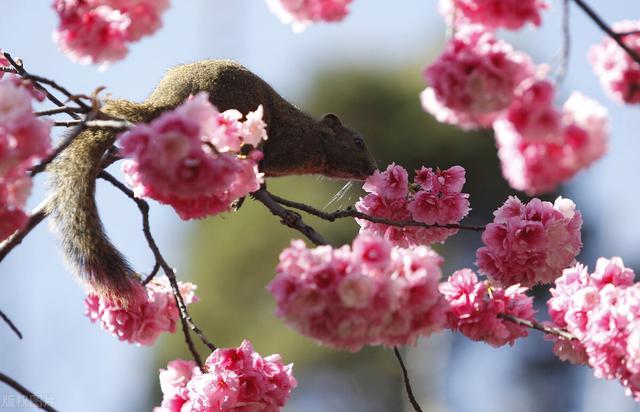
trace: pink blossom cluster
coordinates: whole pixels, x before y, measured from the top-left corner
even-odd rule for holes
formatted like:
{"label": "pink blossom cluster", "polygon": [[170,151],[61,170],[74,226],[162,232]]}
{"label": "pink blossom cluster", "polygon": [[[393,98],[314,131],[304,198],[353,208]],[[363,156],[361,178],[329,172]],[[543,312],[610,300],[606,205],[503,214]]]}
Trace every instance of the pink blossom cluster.
{"label": "pink blossom cluster", "polygon": [[286,24],[292,23],[295,31],[301,31],[309,24],[322,21],[329,22],[335,22],[343,20],[348,13],[348,7],[353,0],[266,0],[271,11],[275,14]]}
{"label": "pink blossom cluster", "polygon": [[621,258],[615,257],[610,259],[602,258],[598,259],[594,273],[589,274],[585,266],[578,264],[565,270],[560,278],[556,280],[555,288],[551,289],[552,297],[548,302],[548,309],[554,325],[565,329],[578,340],[569,341],[553,337],[555,341],[554,352],[562,359],[577,363],[587,363],[593,368],[595,377],[610,379],[618,379],[627,389],[627,394],[633,396],[635,400],[640,400],[640,283],[634,283],[635,273],[630,269],[625,267]]}
{"label": "pink blossom cluster", "polygon": [[568,99],[560,111],[554,105],[555,88],[549,81],[531,78],[523,82],[516,91],[515,97],[505,114],[493,124],[503,174],[513,188],[524,191],[531,195],[554,190],[558,184],[566,181],[601,157],[607,151],[608,135],[608,117],[607,110],[596,102],[575,91]]}
{"label": "pink blossom cluster", "polygon": [[479,24],[489,29],[504,28],[512,30],[518,30],[528,23],[538,26],[542,23],[540,13],[549,6],[544,0],[441,0],[439,8],[441,12],[451,24],[455,25],[470,24]]}
{"label": "pink blossom cluster", "polygon": [[169,6],[169,0],[53,0],[53,7],[60,19],[59,25],[54,34],[54,39],[59,45],[61,49],[73,59],[82,63],[110,63],[124,58],[128,51],[128,43],[137,41],[144,36],[154,33],[161,25],[160,17]]}
{"label": "pink blossom cluster", "polygon": [[[27,82],[16,76],[11,75],[0,79],[0,242],[25,225],[28,219],[24,209],[32,184],[28,171],[34,164],[45,157],[49,153],[51,145],[50,136],[51,122],[39,118],[33,115],[32,102],[34,98],[43,98],[41,94],[34,91],[31,83]],[[8,63],[2,58],[0,65]]]}
{"label": "pink blossom cluster", "polygon": [[[132,301],[125,307],[120,303],[108,298],[104,298],[92,293],[85,298],[85,314],[93,322],[99,322],[104,330],[115,336],[120,340],[139,345],[152,345],[162,332],[175,332],[177,322],[180,316],[168,278],[158,278],[153,280],[145,286],[137,281],[132,280],[134,292]],[[187,282],[178,282],[180,291],[186,305],[198,301],[194,293],[197,286]]]}
{"label": "pink blossom cluster", "polygon": [[172,206],[183,219],[199,218],[228,211],[234,201],[258,189],[262,181],[262,173],[258,173],[258,162],[262,157],[262,152],[254,149],[266,136],[266,124],[262,121],[263,111],[262,106],[247,115],[243,122],[241,113],[235,110],[229,110],[221,113],[210,103],[206,92],[200,92],[172,111],[166,112],[148,124],[139,124],[119,137],[122,156],[130,158],[122,165],[127,181],[133,188],[137,197],[147,196]]}
{"label": "pink blossom cluster", "polygon": [[494,287],[487,281],[479,281],[476,274],[471,269],[463,269],[455,272],[444,282],[440,285],[439,289],[448,304],[447,317],[447,327],[455,331],[459,331],[470,339],[477,341],[484,341],[492,346],[497,347],[507,344],[513,345],[517,338],[525,337],[529,334],[526,328],[499,317],[501,314],[514,316],[521,319],[530,320],[534,319],[533,299],[525,294],[526,288],[514,285],[504,289]]}
{"label": "pink blossom cluster", "polygon": [[346,246],[335,249],[330,246],[322,246],[311,249],[306,248],[303,241],[297,240],[281,253],[275,277],[268,286],[268,290],[276,299],[278,315],[297,331],[322,343],[337,348],[358,351],[365,345],[380,345],[394,346],[413,344],[419,336],[426,336],[441,329],[445,321],[444,304],[437,288],[441,273],[442,258],[426,246],[420,246],[413,249],[392,248],[392,244],[382,238],[360,235],[354,241],[352,247]]}
{"label": "pink blossom cluster", "polygon": [[[465,181],[465,170],[460,166],[454,166],[444,170],[423,167],[416,171],[413,186],[409,186],[407,170],[392,163],[384,172],[377,171],[366,180],[363,189],[370,193],[355,204],[357,210],[370,216],[397,221],[408,221],[412,220],[430,225],[439,225],[456,224],[469,213],[469,194],[461,192]],[[427,245],[437,242],[442,242],[451,235],[456,234],[458,230],[440,227],[394,226],[383,223],[375,223],[365,219],[356,219],[361,228],[361,233],[369,233],[381,236],[398,246],[407,247],[418,245]]]}
{"label": "pink blossom cluster", "polygon": [[154,408],[154,412],[251,412],[255,411],[274,412],[280,411],[287,401],[292,390],[298,385],[292,373],[292,364],[284,365],[279,354],[263,357],[254,351],[250,342],[246,340],[238,348],[216,349],[207,359],[204,366],[205,372],[201,372],[194,361],[179,360],[170,361],[166,369],[161,369],[159,376],[163,397],[162,406]]}
{"label": "pink blossom cluster", "polygon": [[581,235],[582,217],[571,200],[558,197],[554,204],[535,198],[525,205],[517,197],[509,197],[502,207],[495,211],[493,223],[488,224],[482,235],[483,246],[476,251],[477,264],[480,270],[499,286],[506,287],[518,284],[527,287],[539,284],[552,282],[561,275],[562,270],[573,263],[582,246]]}
{"label": "pink blossom cluster", "polygon": [[[599,78],[604,89],[611,98],[621,103],[634,104],[640,103],[640,63],[635,62],[631,56],[627,53],[610,37],[605,37],[601,42],[592,46],[589,52],[589,58],[595,73]],[[640,55],[640,20],[632,21],[627,20],[613,24],[612,29],[617,33],[632,33],[621,37],[624,44]]]}
{"label": "pink blossom cluster", "polygon": [[511,103],[517,86],[525,79],[533,75],[534,69],[532,61],[526,54],[514,50],[508,43],[495,37],[493,33],[476,26],[466,26],[459,29],[447,44],[444,51],[436,61],[425,69],[423,75],[429,86],[421,93],[421,100],[424,110],[432,114],[438,121],[453,124],[465,129],[488,127]]}

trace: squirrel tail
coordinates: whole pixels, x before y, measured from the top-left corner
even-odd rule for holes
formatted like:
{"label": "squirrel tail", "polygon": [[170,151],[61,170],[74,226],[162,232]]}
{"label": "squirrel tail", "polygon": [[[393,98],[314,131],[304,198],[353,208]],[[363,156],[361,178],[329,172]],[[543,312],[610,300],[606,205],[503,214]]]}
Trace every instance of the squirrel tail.
{"label": "squirrel tail", "polygon": [[[133,281],[137,279],[135,273],[122,254],[116,249],[107,236],[99,216],[95,200],[96,179],[102,168],[103,157],[115,142],[117,133],[111,130],[101,129],[88,129],[79,134],[48,168],[51,173],[51,185],[52,195],[48,212],[53,219],[53,226],[61,238],[64,255],[69,263],[95,294],[127,304],[135,292]],[[144,106],[123,100],[107,101],[101,110],[107,113],[133,122],[144,120]]]}

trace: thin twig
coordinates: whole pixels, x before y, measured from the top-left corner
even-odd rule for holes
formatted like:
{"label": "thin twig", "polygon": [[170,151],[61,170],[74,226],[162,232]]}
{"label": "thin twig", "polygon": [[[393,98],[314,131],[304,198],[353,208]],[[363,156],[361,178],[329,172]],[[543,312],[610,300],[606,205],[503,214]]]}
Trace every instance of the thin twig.
{"label": "thin twig", "polygon": [[407,369],[404,363],[401,355],[397,347],[394,347],[393,349],[395,356],[399,363],[402,371],[404,385],[409,399],[411,404],[416,412],[423,412],[413,393]]}
{"label": "thin twig", "polygon": [[5,313],[0,310],[0,317],[12,330],[20,339],[23,339],[23,336],[19,329],[16,326]]}
{"label": "thin twig", "polygon": [[22,228],[0,243],[0,262],[18,245],[19,245],[24,238],[28,234],[41,222],[42,222],[47,215],[47,207],[51,198],[48,198],[39,204],[31,213],[27,224]]}
{"label": "thin twig", "polygon": [[273,195],[265,189],[261,189],[252,193],[251,196],[266,206],[271,212],[273,214],[282,218],[281,223],[300,232],[312,242],[316,245],[325,245],[329,243],[314,229],[303,221],[299,214],[290,210],[283,208]]}
{"label": "thin twig", "polygon": [[16,70],[18,75],[29,80],[48,85],[52,87],[67,97],[71,101],[73,101],[79,105],[83,109],[87,111],[91,109],[91,107],[80,100],[77,95],[73,94],[53,80],[51,79],[36,75],[30,73],[25,70],[23,64],[17,64],[11,57],[9,53],[5,52],[3,54]]}
{"label": "thin twig", "polygon": [[193,343],[189,330],[193,331],[212,352],[217,348],[212,342],[208,340],[202,331],[194,322],[189,314],[185,303],[179,288],[174,270],[168,264],[161,253],[150,231],[149,216],[149,205],[145,200],[135,197],[134,192],[107,172],[104,171],[99,174],[99,177],[109,182],[135,202],[143,218],[143,232],[149,247],[158,263],[169,280],[176,302],[181,314],[182,326],[185,339],[194,359],[202,369],[202,360]]}
{"label": "thin twig", "polygon": [[622,37],[628,36],[631,35],[640,34],[640,30],[630,30],[632,31],[620,32],[616,32],[617,36]]}
{"label": "thin twig", "polygon": [[86,121],[82,120],[74,120],[70,121],[55,121],[52,126],[63,127],[71,127],[83,124],[87,127],[120,130],[120,131],[127,130],[134,126],[134,123],[124,120],[90,120]]}
{"label": "thin twig", "polygon": [[58,412],[53,407],[39,397],[23,386],[10,377],[0,372],[0,380],[6,384],[11,387],[24,396],[37,407],[43,410],[50,412]]}
{"label": "thin twig", "polygon": [[64,150],[86,129],[86,123],[82,122],[77,124],[72,132],[68,134],[60,144],[44,159],[39,163],[31,168],[29,173],[31,177],[32,177],[46,170],[47,166],[60,155],[60,153]]}
{"label": "thin twig", "polygon": [[574,0],[575,3],[593,20],[595,24],[619,45],[636,63],[640,64],[640,55],[636,51],[632,49],[623,42],[622,37],[625,37],[620,35],[611,29],[607,23],[588,5],[582,0]]}
{"label": "thin twig", "polygon": [[86,113],[90,110],[85,109],[67,106],[60,107],[41,111],[39,111],[32,113],[36,116],[49,116],[62,113]]}
{"label": "thin twig", "polygon": [[524,319],[508,314],[500,313],[498,316],[508,321],[512,322],[516,324],[540,331],[545,333],[557,336],[564,339],[571,340],[576,339],[574,336],[565,330],[560,328],[547,326],[535,320],[532,321]]}
{"label": "thin twig", "polygon": [[562,15],[562,47],[560,53],[560,62],[556,74],[555,81],[556,85],[561,85],[563,82],[567,74],[570,60],[571,40],[570,31],[570,19],[569,0],[563,0]]}
{"label": "thin twig", "polygon": [[143,285],[147,285],[157,274],[160,268],[160,266],[159,262],[156,261],[152,270],[148,276],[144,279],[142,283]]}
{"label": "thin twig", "polygon": [[399,221],[383,218],[371,216],[358,211],[351,207],[333,212],[325,212],[308,205],[301,203],[285,199],[273,194],[268,193],[271,198],[278,203],[290,207],[303,211],[327,221],[333,222],[337,219],[352,217],[370,221],[376,223],[386,224],[391,226],[404,227],[409,227],[414,226],[418,227],[433,228],[459,229],[480,232],[484,231],[485,227],[481,226],[454,224],[439,225],[437,224],[429,224],[413,221]]}
{"label": "thin twig", "polygon": [[[35,88],[45,93],[46,96],[51,102],[60,107],[65,106],[64,103],[52,94],[44,87],[39,82],[47,84],[59,90],[67,90],[58,85],[54,81],[37,76],[32,75],[27,72],[22,65],[16,62],[9,53],[5,52],[3,54],[16,71],[16,74],[26,79],[31,80]],[[74,113],[69,113],[70,116],[75,119],[79,119],[79,116]],[[85,104],[82,102],[77,102],[82,106]],[[67,92],[70,97],[71,94]]]}

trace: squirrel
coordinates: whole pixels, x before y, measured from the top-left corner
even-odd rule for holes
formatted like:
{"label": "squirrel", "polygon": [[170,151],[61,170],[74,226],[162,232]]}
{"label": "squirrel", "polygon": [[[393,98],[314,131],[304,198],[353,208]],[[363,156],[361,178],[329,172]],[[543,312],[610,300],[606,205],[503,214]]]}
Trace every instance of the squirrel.
{"label": "squirrel", "polygon": [[[101,107],[102,113],[133,122],[148,122],[183,103],[188,97],[202,91],[208,92],[211,103],[221,111],[236,109],[245,115],[262,104],[269,137],[262,148],[264,156],[258,167],[267,177],[310,174],[318,174],[337,179],[363,180],[377,169],[376,163],[361,136],[355,131],[344,126],[336,115],[328,114],[318,120],[313,119],[280,96],[269,84],[240,64],[226,60],[206,60],[178,66],[168,71],[145,102],[139,103],[122,100],[106,100]],[[105,233],[94,198],[97,177],[102,169],[103,158],[116,141],[117,133],[113,130],[89,128],[78,135],[48,168],[51,175],[52,196],[48,211],[53,219],[53,226],[59,233],[66,258],[95,294],[127,304],[134,294],[131,281],[136,275],[124,257],[111,242]]]}

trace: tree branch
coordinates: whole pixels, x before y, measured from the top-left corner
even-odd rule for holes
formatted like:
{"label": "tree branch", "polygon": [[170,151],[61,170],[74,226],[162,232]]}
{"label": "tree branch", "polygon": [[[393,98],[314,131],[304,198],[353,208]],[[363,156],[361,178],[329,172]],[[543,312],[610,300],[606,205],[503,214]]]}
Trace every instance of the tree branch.
{"label": "tree branch", "polygon": [[21,340],[23,337],[22,333],[20,331],[5,313],[0,310],[0,317],[12,330]]}
{"label": "tree branch", "polygon": [[634,50],[629,47],[623,42],[623,38],[625,34],[619,34],[612,30],[606,22],[588,5],[582,0],[573,0],[591,19],[595,24],[619,45],[636,63],[640,64],[640,55]]}
{"label": "tree branch", "polygon": [[57,114],[66,113],[87,113],[91,110],[81,108],[77,108],[68,106],[64,106],[56,108],[40,111],[34,112],[33,114],[38,117],[43,116],[49,116]]}
{"label": "tree branch", "polygon": [[413,221],[399,221],[376,217],[365,214],[356,210],[351,207],[343,210],[338,210],[334,212],[325,212],[305,204],[288,200],[267,192],[270,197],[277,203],[300,210],[325,220],[332,222],[338,219],[350,217],[366,220],[376,223],[386,224],[391,226],[404,227],[409,227],[413,226],[417,227],[432,228],[461,229],[479,232],[484,231],[485,226],[478,226],[455,224],[448,224],[444,225],[434,224],[430,225],[425,223]]}
{"label": "tree branch", "polygon": [[58,412],[53,407],[36,395],[10,377],[0,372],[0,380],[24,396],[37,407],[43,410],[50,412]]}
{"label": "tree branch", "polygon": [[316,245],[325,245],[329,243],[314,229],[303,221],[299,214],[282,207],[272,194],[264,188],[250,194],[252,197],[267,207],[273,215],[280,216],[282,224],[287,226],[300,232],[312,242]]}
{"label": "tree branch", "polygon": [[127,130],[134,126],[134,123],[124,120],[86,120],[88,121],[80,120],[73,120],[69,121],[56,121],[52,124],[58,127],[70,127],[79,125],[83,125],[86,127],[96,128],[111,129],[122,131]]}
{"label": "tree branch", "polygon": [[39,204],[31,213],[28,221],[24,228],[17,231],[8,238],[0,243],[0,262],[18,245],[19,245],[26,236],[41,222],[42,222],[47,215],[47,206],[51,198],[48,198]]}
{"label": "tree branch", "polygon": [[528,328],[533,329],[565,339],[570,340],[576,339],[574,336],[565,330],[560,328],[547,326],[535,320],[532,321],[524,319],[508,314],[501,313],[497,316],[503,319]]}
{"label": "tree branch", "polygon": [[[57,106],[61,107],[65,106],[63,102],[48,91],[48,90],[39,83],[43,83],[48,85],[59,91],[70,99],[74,100],[74,96],[63,87],[59,85],[54,81],[43,77],[30,74],[26,71],[21,63],[16,62],[8,52],[4,52],[3,54],[15,70],[15,73],[25,79],[31,80],[35,88],[45,93],[46,97]],[[81,107],[87,110],[91,108],[79,99],[75,99],[76,103]],[[79,116],[74,113],[67,112],[73,119],[79,119]]]}
{"label": "tree branch", "polygon": [[150,231],[149,216],[149,205],[145,200],[135,197],[134,192],[107,172],[103,171],[99,174],[99,177],[109,182],[135,202],[143,218],[143,232],[149,247],[153,254],[157,264],[162,268],[170,283],[176,304],[180,311],[183,331],[187,345],[194,359],[201,369],[203,369],[202,359],[196,349],[190,334],[189,329],[194,332],[207,347],[212,351],[216,350],[216,346],[208,340],[202,331],[194,322],[189,314],[185,303],[180,291],[176,276],[174,271],[168,264],[161,253]]}
{"label": "tree branch", "polygon": [[393,350],[396,358],[402,370],[403,380],[408,397],[413,408],[417,412],[423,412],[413,393],[407,369],[404,363],[401,355],[397,347],[394,347]]}

